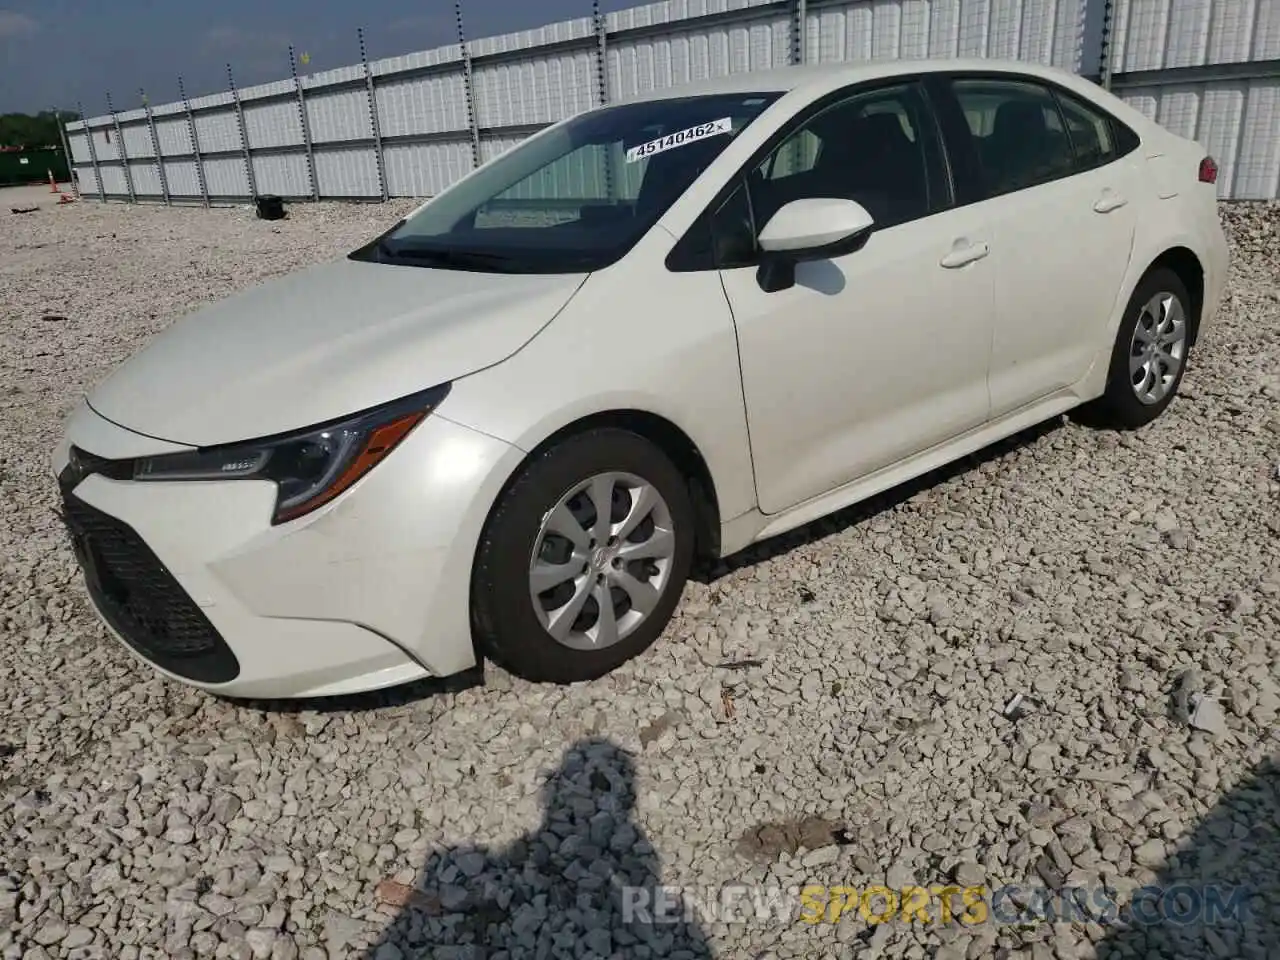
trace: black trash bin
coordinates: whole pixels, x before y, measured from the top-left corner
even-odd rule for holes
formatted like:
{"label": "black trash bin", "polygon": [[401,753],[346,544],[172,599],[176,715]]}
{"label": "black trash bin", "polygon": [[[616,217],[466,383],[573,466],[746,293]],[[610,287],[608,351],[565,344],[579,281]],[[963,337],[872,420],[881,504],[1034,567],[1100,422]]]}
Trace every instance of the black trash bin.
{"label": "black trash bin", "polygon": [[257,217],[266,220],[278,220],[285,218],[285,214],[282,197],[273,195],[262,195],[257,198]]}

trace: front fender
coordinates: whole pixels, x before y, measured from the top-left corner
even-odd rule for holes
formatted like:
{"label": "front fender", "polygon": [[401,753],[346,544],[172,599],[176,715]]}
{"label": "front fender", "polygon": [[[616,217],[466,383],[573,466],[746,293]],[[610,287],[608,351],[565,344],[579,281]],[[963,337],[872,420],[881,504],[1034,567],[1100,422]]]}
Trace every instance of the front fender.
{"label": "front fender", "polygon": [[732,316],[717,272],[671,273],[661,264],[672,240],[661,231],[654,231],[625,260],[591,276],[556,319],[519,352],[500,364],[455,382],[441,414],[530,452],[558,432],[589,416],[620,410],[636,410],[657,415],[679,427],[701,452],[710,473],[722,519],[727,520],[753,509],[756,498],[736,340]]}

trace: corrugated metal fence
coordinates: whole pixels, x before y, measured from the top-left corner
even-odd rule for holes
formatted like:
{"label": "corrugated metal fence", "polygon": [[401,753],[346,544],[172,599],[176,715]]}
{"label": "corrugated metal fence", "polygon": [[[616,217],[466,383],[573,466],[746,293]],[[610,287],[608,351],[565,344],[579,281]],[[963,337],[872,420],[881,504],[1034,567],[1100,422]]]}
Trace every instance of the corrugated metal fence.
{"label": "corrugated metal fence", "polygon": [[1114,15],[1113,89],[1133,106],[1176,133],[1199,140],[1220,163],[1220,196],[1242,199],[1280,198],[1280,0],[1116,0]]}
{"label": "corrugated metal fence", "polygon": [[360,64],[300,77],[290,49],[291,78],[238,90],[228,66],[228,90],[188,100],[179,79],[179,101],[100,116],[65,127],[82,194],[107,199],[173,202],[246,201],[266,193],[297,199],[379,199],[432,196],[482,162],[553,121],[629,95],[708,77],[806,62],[962,56],[1008,58],[1048,63],[1095,78],[1171,129],[1200,140],[1221,162],[1220,193],[1228,198],[1280,197],[1280,0],[670,0],[606,15],[599,14],[509,35],[467,41],[458,15],[458,44],[369,63],[359,36]]}

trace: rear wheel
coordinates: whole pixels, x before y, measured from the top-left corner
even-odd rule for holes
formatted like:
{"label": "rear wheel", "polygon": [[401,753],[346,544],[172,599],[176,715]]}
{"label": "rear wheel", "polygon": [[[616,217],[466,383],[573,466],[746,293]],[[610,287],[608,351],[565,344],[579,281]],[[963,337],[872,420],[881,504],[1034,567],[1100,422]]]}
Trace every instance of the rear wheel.
{"label": "rear wheel", "polygon": [[1102,425],[1123,429],[1136,429],[1156,419],[1171,402],[1178,389],[1185,371],[1190,346],[1191,300],[1181,279],[1168,268],[1157,268],[1145,276],[1135,289],[1121,322],[1113,348],[1106,391],[1089,410]]}
{"label": "rear wheel", "polygon": [[472,577],[473,629],[482,652],[517,675],[536,681],[571,682],[599,677],[643,651],[657,638],[673,614],[691,565],[694,536],[693,511],[686,482],[660,449],[642,437],[621,429],[607,428],[581,433],[535,456],[503,494],[485,526]]}

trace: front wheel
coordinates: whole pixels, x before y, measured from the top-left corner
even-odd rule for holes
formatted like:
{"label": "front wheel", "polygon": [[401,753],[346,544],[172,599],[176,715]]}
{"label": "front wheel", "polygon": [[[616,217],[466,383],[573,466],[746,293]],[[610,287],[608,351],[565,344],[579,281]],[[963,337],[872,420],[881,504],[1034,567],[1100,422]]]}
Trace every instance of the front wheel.
{"label": "front wheel", "polygon": [[1182,380],[1190,350],[1191,301],[1184,284],[1174,272],[1166,268],[1158,268],[1147,274],[1137,285],[1121,321],[1112,353],[1106,391],[1090,408],[1102,425],[1123,429],[1136,429],[1156,419],[1172,401]]}
{"label": "front wheel", "polygon": [[500,497],[482,533],[472,577],[472,621],[480,651],[513,673],[530,680],[564,683],[597,678],[637,655],[656,640],[674,612],[691,566],[694,542],[693,509],[685,480],[658,447],[636,434],[614,427],[580,433],[534,456]]}

